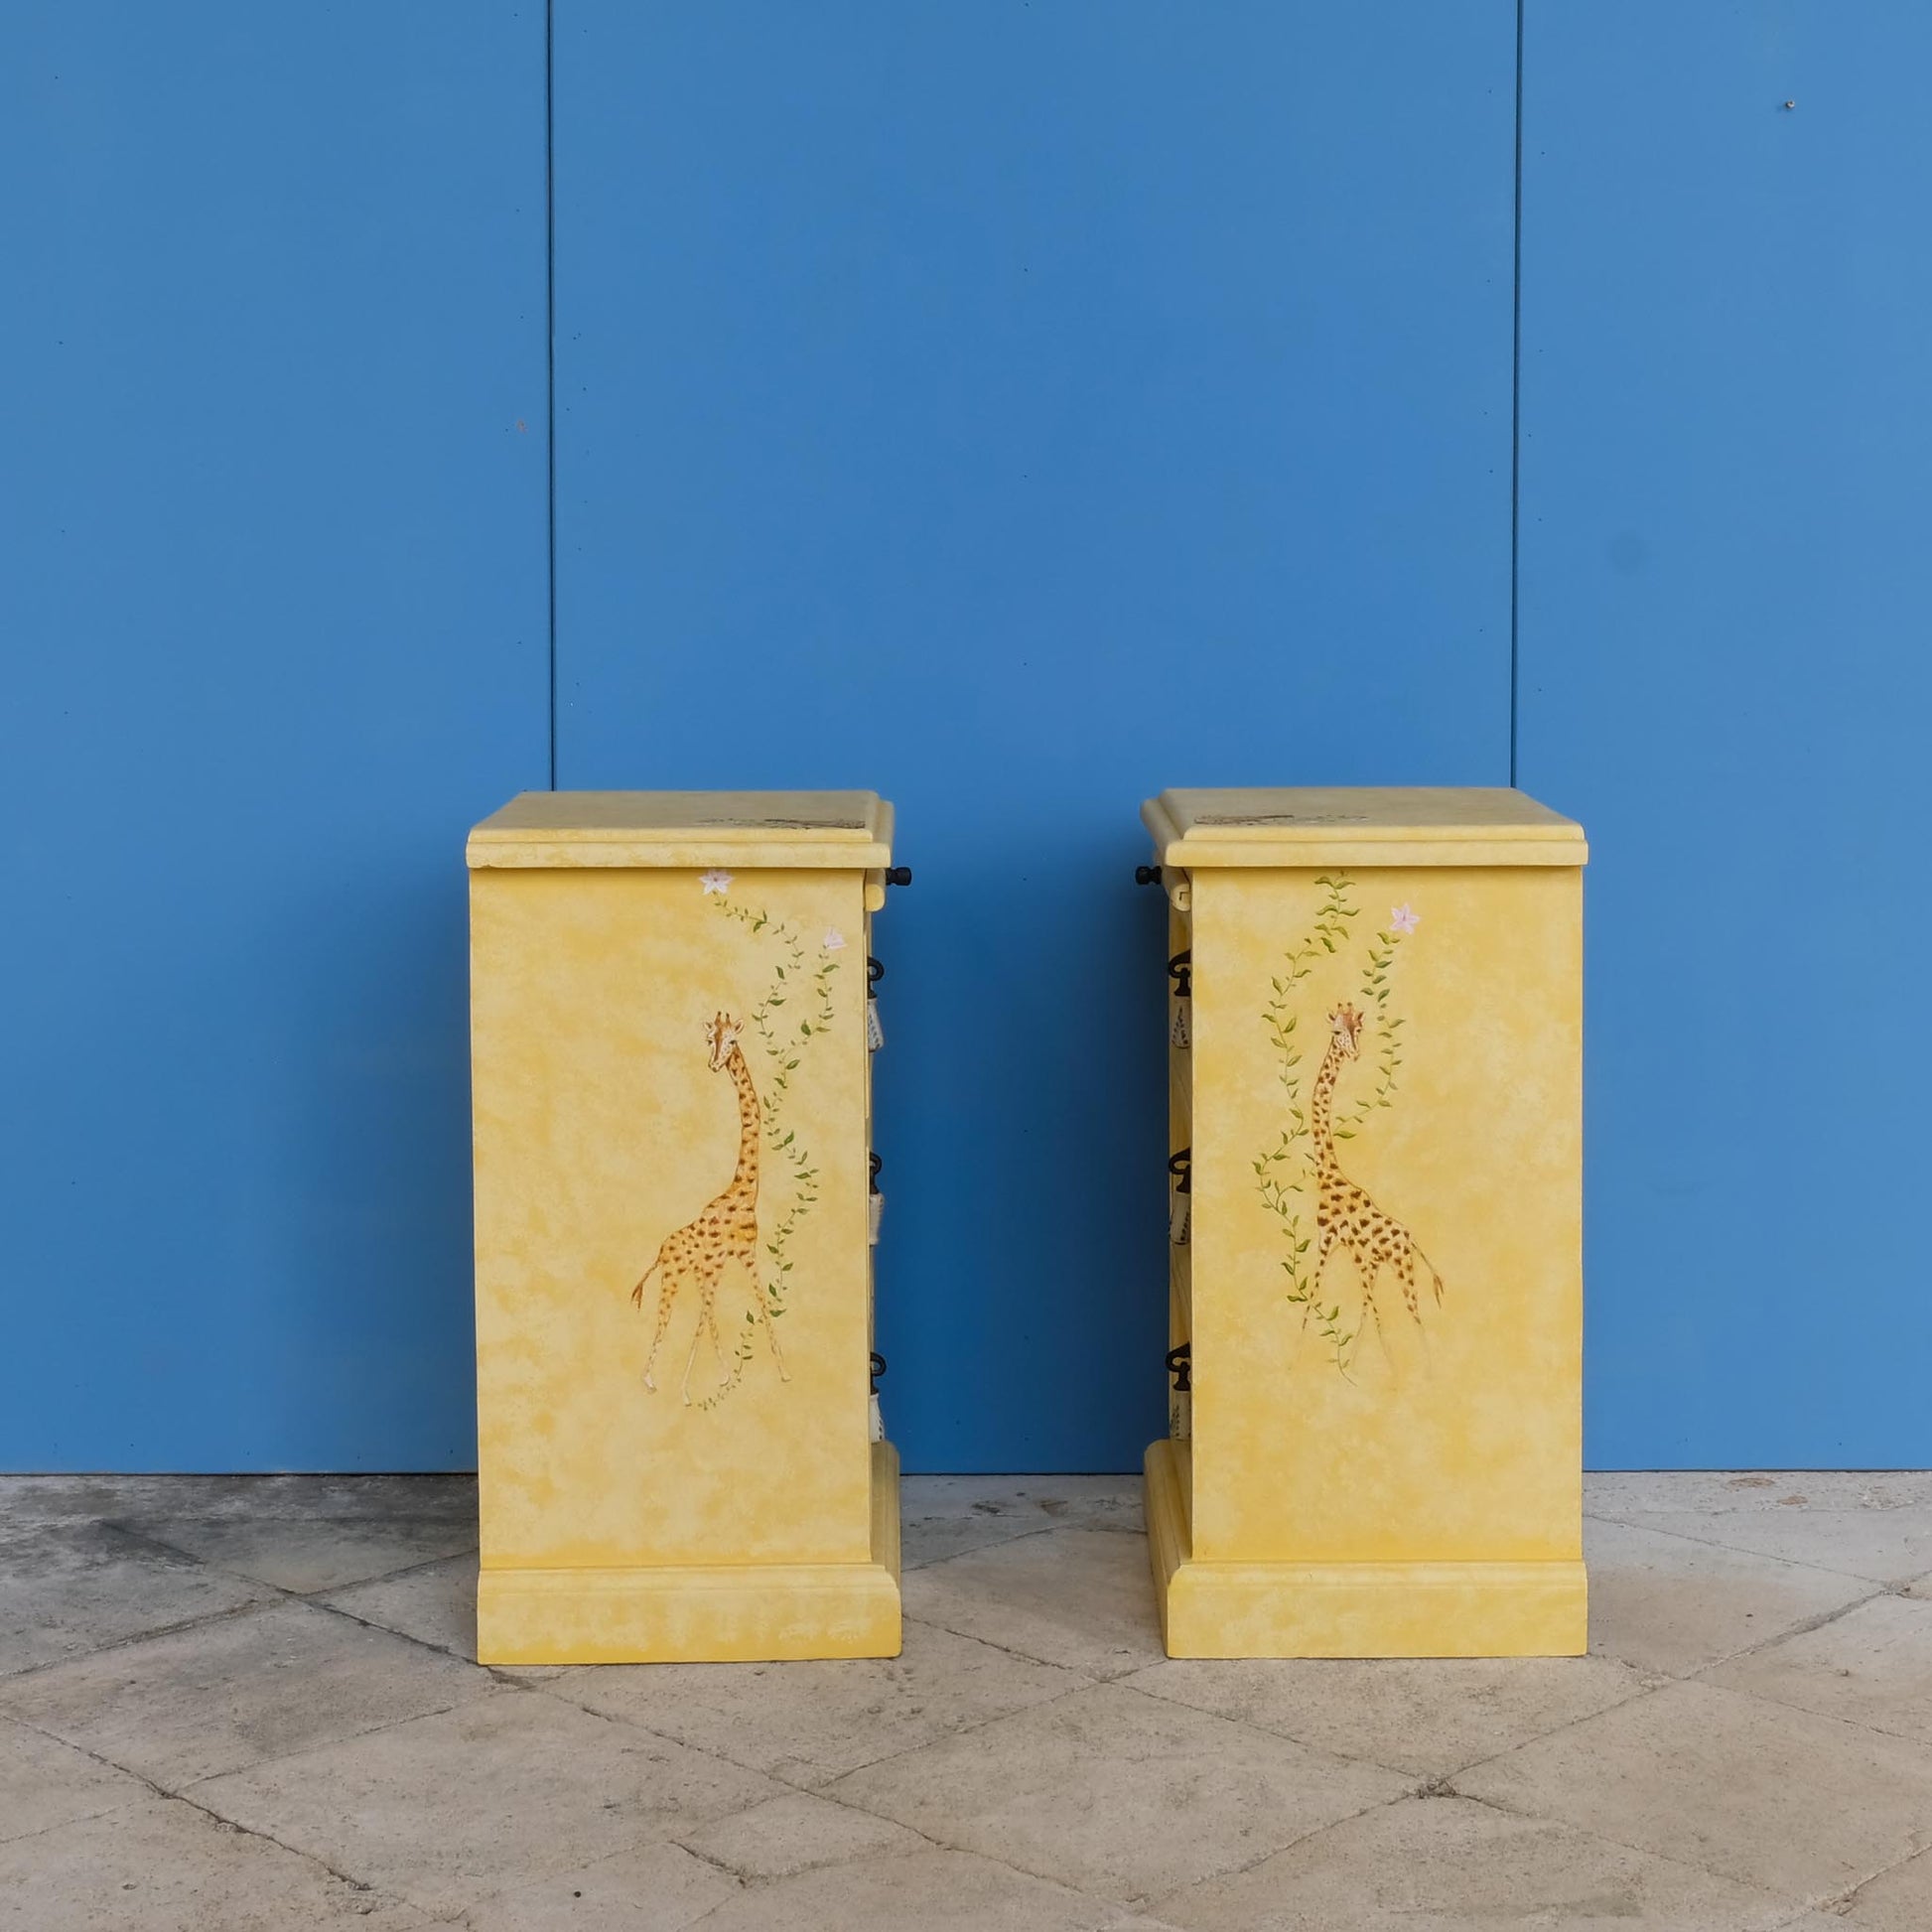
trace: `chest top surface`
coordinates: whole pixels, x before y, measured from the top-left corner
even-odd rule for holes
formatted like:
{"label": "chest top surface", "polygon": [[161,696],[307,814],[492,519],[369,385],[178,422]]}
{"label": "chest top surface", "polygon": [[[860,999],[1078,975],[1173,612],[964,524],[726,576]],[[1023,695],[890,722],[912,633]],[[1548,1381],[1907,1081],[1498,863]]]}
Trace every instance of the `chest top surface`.
{"label": "chest top surface", "polygon": [[527,791],[472,829],[466,854],[471,869],[602,867],[646,868],[729,867],[872,870],[890,865],[893,807],[871,791],[673,792],[661,791]]}
{"label": "chest top surface", "polygon": [[1171,788],[1143,805],[1142,814],[1163,865],[1189,870],[1222,867],[1496,865],[1581,866],[1587,858],[1583,827],[1518,790],[1502,787]]}

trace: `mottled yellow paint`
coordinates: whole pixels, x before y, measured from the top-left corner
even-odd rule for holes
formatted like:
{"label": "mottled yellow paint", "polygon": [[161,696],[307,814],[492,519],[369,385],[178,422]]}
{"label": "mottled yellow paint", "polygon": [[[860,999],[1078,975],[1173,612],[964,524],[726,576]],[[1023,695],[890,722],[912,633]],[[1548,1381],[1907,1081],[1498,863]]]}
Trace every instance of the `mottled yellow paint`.
{"label": "mottled yellow paint", "polygon": [[[1288,791],[1168,793],[1145,809],[1173,903],[1173,948],[1192,947],[1189,1046],[1173,1050],[1170,1131],[1192,1150],[1189,1246],[1174,1250],[1173,1329],[1191,1351],[1190,1439],[1150,1449],[1148,1502],[1156,1575],[1171,1654],[1321,1656],[1578,1654],[1586,1645],[1586,1591],[1581,1533],[1581,830],[1513,791]],[[1377,1275],[1378,1331],[1345,1249],[1329,1256],[1312,1313],[1289,1300],[1292,1238],[1263,1195],[1255,1164],[1310,1102],[1338,1007],[1365,1009],[1365,955],[1403,906],[1416,917],[1388,972],[1402,1057],[1393,1093],[1332,1147],[1346,1176],[1425,1251],[1416,1320],[1390,1267]],[[1334,953],[1319,944],[1284,997],[1272,989],[1326,901],[1322,878],[1344,878],[1357,914]],[[1378,1068],[1368,1038],[1359,1058],[1337,1058],[1336,1121],[1375,1096]],[[1298,1092],[1289,1094],[1265,1013],[1272,996],[1295,1018]],[[1310,1173],[1300,1207],[1305,1276],[1317,1255],[1316,1178]],[[1427,1263],[1444,1278],[1438,1305]]]}
{"label": "mottled yellow paint", "polygon": [[[863,1023],[869,910],[889,856],[890,810],[870,794],[526,794],[470,839],[482,1561],[478,1654],[486,1663],[545,1663],[892,1655],[898,1650],[897,1460],[870,1439],[871,1259],[866,1214],[870,1069]],[[809,1153],[817,1196],[787,1244],[782,1311],[772,1321],[787,1381],[754,1316],[760,1285],[744,1269],[723,1277],[716,1305],[730,1375],[700,1327],[698,1291],[680,1286],[649,1391],[644,1384],[662,1276],[630,1295],[666,1240],[729,1185],[741,1128],[732,1074],[711,1068],[705,1029],[721,1011],[744,1022],[742,1051],[767,1121],[789,1058],[779,1129]],[[758,1210],[760,1259],[797,1191],[794,1171],[762,1136]],[[761,1035],[751,1017],[788,974]]]}

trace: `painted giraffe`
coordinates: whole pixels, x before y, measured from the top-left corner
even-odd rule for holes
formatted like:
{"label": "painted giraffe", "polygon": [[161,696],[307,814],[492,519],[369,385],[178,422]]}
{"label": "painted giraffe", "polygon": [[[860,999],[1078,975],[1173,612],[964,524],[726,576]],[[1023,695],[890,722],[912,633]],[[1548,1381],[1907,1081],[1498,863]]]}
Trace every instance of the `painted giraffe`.
{"label": "painted giraffe", "polygon": [[1331,1039],[1312,1087],[1311,1123],[1317,1182],[1317,1246],[1313,1277],[1318,1285],[1323,1268],[1336,1246],[1351,1254],[1361,1284],[1364,1308],[1375,1320],[1378,1337],[1382,1332],[1380,1312],[1374,1299],[1375,1277],[1385,1263],[1395,1271],[1409,1311],[1420,1328],[1422,1320],[1416,1288],[1416,1261],[1420,1259],[1432,1278],[1437,1304],[1442,1302],[1444,1282],[1405,1226],[1378,1208],[1370,1196],[1342,1173],[1332,1143],[1332,1101],[1342,1062],[1358,1056],[1364,1016],[1350,1005],[1343,1005],[1330,1012]]}
{"label": "painted giraffe", "polygon": [[741,1022],[721,1012],[705,1027],[710,1070],[728,1072],[736,1091],[740,1128],[737,1164],[729,1185],[692,1220],[666,1237],[651,1265],[630,1292],[633,1305],[641,1308],[644,1288],[652,1273],[661,1275],[656,1323],[644,1373],[644,1387],[655,1392],[654,1361],[670,1321],[678,1292],[687,1281],[697,1284],[701,1308],[684,1370],[681,1397],[690,1405],[690,1376],[701,1337],[708,1333],[718,1356],[722,1388],[732,1381],[717,1320],[717,1293],[727,1270],[741,1264],[753,1279],[754,1306],[783,1380],[789,1380],[757,1268],[760,1105],[740,1043]]}

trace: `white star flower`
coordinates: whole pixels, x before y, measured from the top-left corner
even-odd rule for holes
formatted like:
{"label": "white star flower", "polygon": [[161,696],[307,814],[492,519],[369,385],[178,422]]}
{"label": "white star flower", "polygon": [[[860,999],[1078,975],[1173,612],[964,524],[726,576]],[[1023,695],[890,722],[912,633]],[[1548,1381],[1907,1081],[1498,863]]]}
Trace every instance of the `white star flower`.
{"label": "white star flower", "polygon": [[721,870],[712,870],[701,875],[700,883],[705,895],[724,895],[733,883],[732,875]]}
{"label": "white star flower", "polygon": [[842,933],[834,928],[828,928],[822,940],[823,949],[828,952],[837,952],[845,947],[846,941]]}

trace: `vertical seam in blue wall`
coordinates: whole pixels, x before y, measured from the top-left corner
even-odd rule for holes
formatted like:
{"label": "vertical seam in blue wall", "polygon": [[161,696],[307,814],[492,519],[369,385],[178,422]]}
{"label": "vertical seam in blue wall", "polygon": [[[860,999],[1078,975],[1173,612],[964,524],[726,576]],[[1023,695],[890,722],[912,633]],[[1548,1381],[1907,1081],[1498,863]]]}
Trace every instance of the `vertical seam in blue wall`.
{"label": "vertical seam in blue wall", "polygon": [[546,279],[545,304],[547,490],[548,726],[548,785],[556,790],[558,774],[557,742],[557,443],[555,367],[556,351],[554,146],[554,0],[546,0],[544,64],[544,193]]}
{"label": "vertical seam in blue wall", "polygon": [[1509,784],[1518,784],[1520,539],[1522,278],[1524,16],[1527,0],[1516,0],[1514,197],[1513,219],[1510,536]]}

